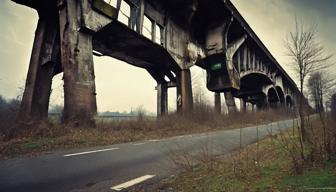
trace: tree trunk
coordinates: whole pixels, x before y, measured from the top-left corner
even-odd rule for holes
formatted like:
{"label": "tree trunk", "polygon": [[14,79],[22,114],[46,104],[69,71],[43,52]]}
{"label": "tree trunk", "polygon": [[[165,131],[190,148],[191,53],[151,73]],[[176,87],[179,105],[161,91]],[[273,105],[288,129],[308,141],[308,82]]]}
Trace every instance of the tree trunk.
{"label": "tree trunk", "polygon": [[307,138],[306,133],[305,127],[304,110],[303,103],[304,98],[303,93],[303,81],[301,78],[300,85],[300,89],[301,93],[299,99],[300,97],[299,102],[299,110],[300,124],[300,128],[302,140],[305,142],[306,140],[306,136]]}

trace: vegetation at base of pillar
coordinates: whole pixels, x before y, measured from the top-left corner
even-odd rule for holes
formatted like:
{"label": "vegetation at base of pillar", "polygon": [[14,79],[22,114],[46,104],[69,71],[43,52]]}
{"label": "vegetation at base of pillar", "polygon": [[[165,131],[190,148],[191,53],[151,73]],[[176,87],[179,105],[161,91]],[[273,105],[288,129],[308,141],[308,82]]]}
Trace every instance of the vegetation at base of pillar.
{"label": "vegetation at base of pillar", "polygon": [[12,99],[8,101],[2,96],[0,94],[0,123],[1,121],[0,130],[0,136],[7,140],[11,138],[14,130],[16,129],[17,119],[16,120],[20,106],[20,100],[16,99]]}
{"label": "vegetation at base of pillar", "polygon": [[[97,123],[95,128],[75,127],[70,124],[62,124],[55,120],[58,116],[53,116],[47,121],[42,122],[38,125],[34,124],[17,124],[15,117],[20,105],[18,101],[10,101],[0,100],[0,104],[5,102],[7,106],[15,106],[0,109],[0,159],[13,157],[30,156],[38,155],[45,152],[83,147],[103,146],[120,143],[166,138],[181,135],[186,135],[200,133],[205,133],[213,131],[234,129],[244,127],[260,124],[260,118],[265,124],[276,120],[282,120],[292,118],[286,109],[273,110],[253,112],[247,112],[231,114],[220,114],[214,111],[213,107],[203,102],[198,103],[194,108],[193,113],[182,115],[173,113],[157,119],[152,116],[148,116],[141,106],[134,111],[132,118],[124,117],[115,119],[107,118],[111,112],[102,113],[103,116],[97,117]],[[61,111],[58,106],[53,111]],[[11,133],[10,137],[7,136]]]}
{"label": "vegetation at base of pillar", "polygon": [[331,65],[331,61],[332,55],[326,55],[324,47],[319,41],[318,36],[317,26],[307,27],[303,21],[299,21],[296,17],[295,22],[295,30],[290,33],[287,38],[285,46],[287,50],[287,53],[291,60],[291,65],[293,69],[298,77],[299,81],[299,88],[301,93],[299,95],[298,110],[300,121],[300,126],[298,127],[300,130],[300,136],[303,142],[306,141],[307,135],[306,136],[305,119],[305,107],[307,104],[304,94],[304,86],[308,77],[314,72],[322,70],[327,68]]}

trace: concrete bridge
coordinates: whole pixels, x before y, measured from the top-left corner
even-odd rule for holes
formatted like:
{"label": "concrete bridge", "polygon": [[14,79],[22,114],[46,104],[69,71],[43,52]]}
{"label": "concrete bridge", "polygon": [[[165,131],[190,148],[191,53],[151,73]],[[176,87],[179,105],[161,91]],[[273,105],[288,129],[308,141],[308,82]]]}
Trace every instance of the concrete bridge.
{"label": "concrete bridge", "polygon": [[146,69],[157,82],[157,93],[158,115],[165,115],[168,110],[168,98],[167,89],[177,87],[177,111],[186,112],[192,110],[193,104],[190,68],[194,66],[200,67],[207,71],[207,88],[215,94],[215,109],[220,112],[220,94],[224,93],[229,112],[237,110],[235,105],[234,98],[240,98],[243,107],[248,102],[260,108],[267,107],[292,106],[299,92],[295,84],[263,44],[229,0],[68,0],[12,0],[18,3],[28,6],[37,10],[39,18],[21,109],[20,117],[24,120],[38,120],[47,118],[52,79],[56,74],[64,72],[64,117],[66,121],[72,121],[84,123],[92,122],[97,112],[93,55],[100,56],[110,56],[126,62],[132,65]]}

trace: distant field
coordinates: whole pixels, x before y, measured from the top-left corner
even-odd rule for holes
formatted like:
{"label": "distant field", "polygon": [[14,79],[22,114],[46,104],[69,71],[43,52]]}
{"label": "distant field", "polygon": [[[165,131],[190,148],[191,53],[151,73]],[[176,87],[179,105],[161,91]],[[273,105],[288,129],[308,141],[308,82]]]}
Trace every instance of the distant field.
{"label": "distant field", "polygon": [[[99,116],[95,117],[96,121],[99,122],[108,123],[114,121],[133,121],[138,119],[138,117],[137,115],[129,116],[113,116],[101,115],[97,115]],[[61,120],[61,114],[53,113],[49,113],[48,115],[50,120],[57,122],[60,122]],[[158,117],[154,116],[146,116],[143,118],[150,120],[154,120]]]}

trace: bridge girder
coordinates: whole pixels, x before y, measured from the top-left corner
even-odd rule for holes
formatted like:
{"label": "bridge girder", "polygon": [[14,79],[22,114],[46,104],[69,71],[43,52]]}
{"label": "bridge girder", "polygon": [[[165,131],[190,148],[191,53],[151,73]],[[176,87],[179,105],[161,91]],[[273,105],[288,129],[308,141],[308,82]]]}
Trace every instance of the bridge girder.
{"label": "bridge girder", "polygon": [[[36,34],[21,111],[25,119],[44,119],[47,113],[49,100],[51,79],[53,75],[62,71],[64,72],[65,107],[64,114],[65,120],[81,123],[90,123],[97,112],[95,82],[92,51],[96,51],[96,55],[115,57],[135,66],[145,68],[158,84],[158,114],[165,114],[167,110],[167,89],[172,82],[177,88],[177,101],[178,111],[187,111],[192,110],[192,96],[190,68],[195,64],[207,70],[210,75],[208,79],[214,78],[211,74],[212,63],[207,63],[207,58],[216,55],[222,55],[220,69],[214,82],[220,84],[220,88],[214,88],[209,84],[209,89],[216,92],[225,92],[227,104],[232,111],[236,111],[234,97],[241,88],[239,79],[242,74],[251,71],[262,73],[274,82],[279,76],[282,80],[282,91],[285,84],[294,93],[298,91],[294,83],[273,57],[234,7],[230,1],[207,0],[169,1],[139,0],[118,0],[114,8],[103,0],[80,0],[76,1],[56,0],[46,2],[41,0],[12,0],[18,3],[34,8],[38,11],[40,18],[39,27],[44,19],[50,20],[50,25],[56,26],[52,33],[43,33],[48,28],[38,27]],[[43,101],[34,99],[40,94]],[[124,20],[120,20],[121,13],[125,16]],[[151,34],[145,37],[145,31]],[[37,116],[33,111],[40,111]],[[47,67],[43,67],[44,63],[48,63]],[[45,53],[41,52],[44,46]],[[125,6],[130,8],[123,10]],[[39,93],[38,87],[42,87]],[[43,103],[41,107],[38,102]]]}

